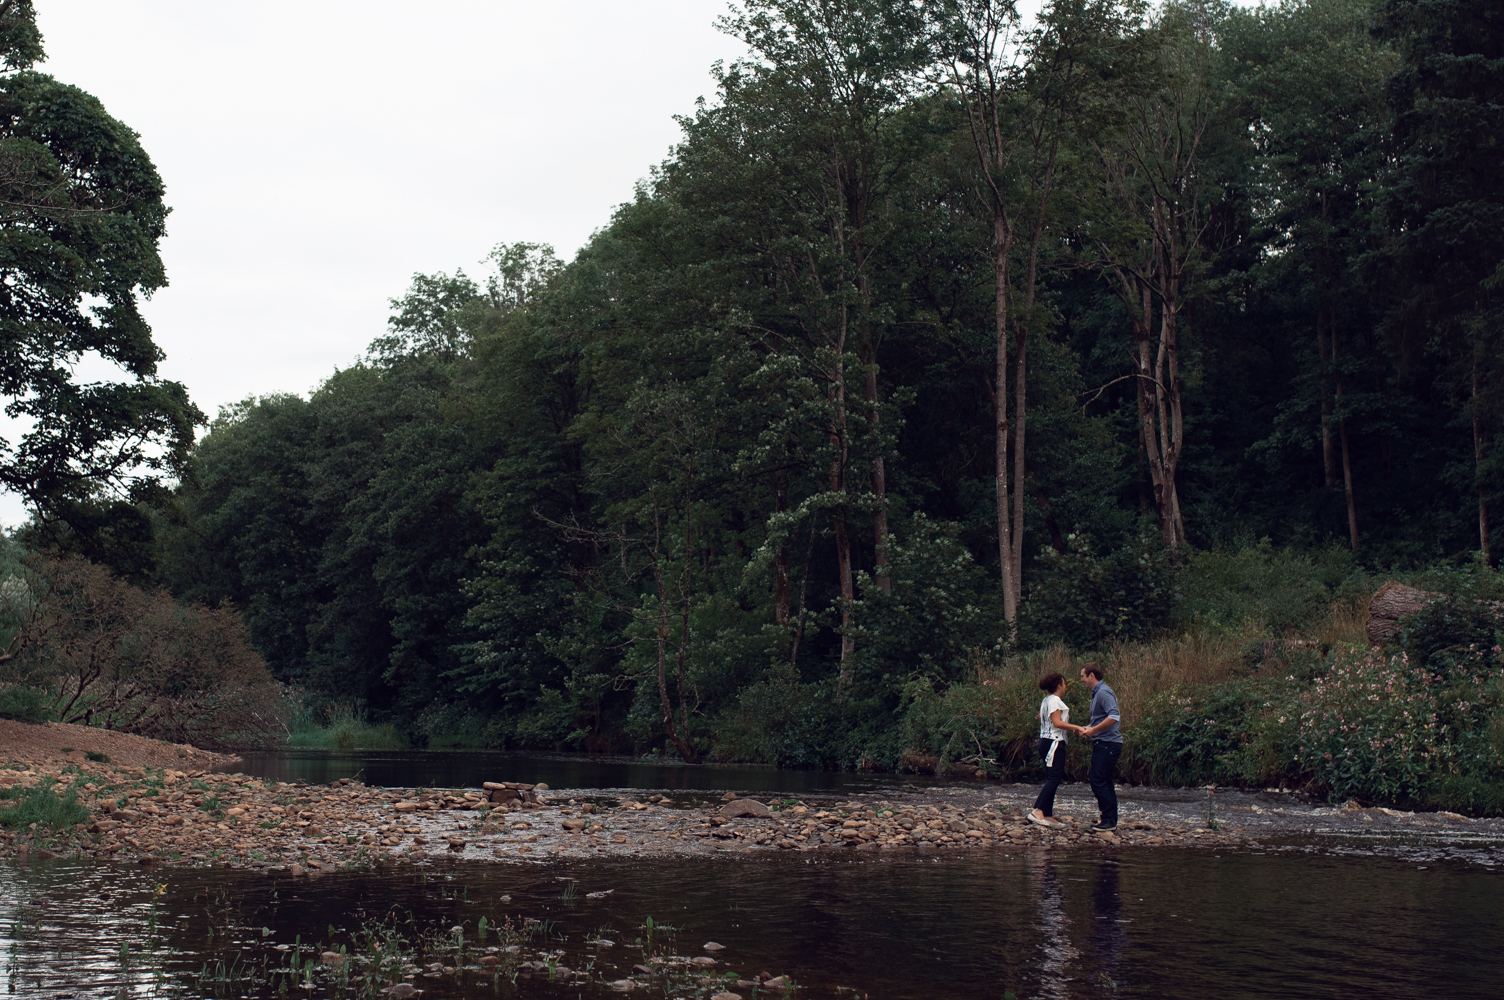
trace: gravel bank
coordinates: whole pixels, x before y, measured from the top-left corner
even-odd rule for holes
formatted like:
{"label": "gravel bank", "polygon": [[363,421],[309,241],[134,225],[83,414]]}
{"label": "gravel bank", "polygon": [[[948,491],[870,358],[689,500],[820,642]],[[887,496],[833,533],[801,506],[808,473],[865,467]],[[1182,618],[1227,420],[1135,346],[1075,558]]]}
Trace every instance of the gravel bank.
{"label": "gravel bank", "polygon": [[74,789],[92,818],[71,831],[9,830],[0,833],[0,856],[80,856],[328,869],[439,854],[519,860],[607,855],[840,851],[942,851],[1057,847],[1130,848],[1328,843],[1336,849],[1388,842],[1407,851],[1429,844],[1435,854],[1462,844],[1482,863],[1504,862],[1504,821],[1474,820],[1452,814],[1411,814],[1393,810],[1327,806],[1290,793],[1122,788],[1122,815],[1116,833],[1092,834],[1087,828],[1097,815],[1085,785],[1066,785],[1058,801],[1059,830],[1045,830],[1024,820],[1036,790],[1032,786],[983,784],[843,796],[753,800],[692,793],[651,794],[640,790],[550,790],[542,785],[439,790],[371,787],[347,779],[325,786],[268,781],[239,774],[85,762],[13,763],[0,771],[0,786],[32,785],[50,778]]}

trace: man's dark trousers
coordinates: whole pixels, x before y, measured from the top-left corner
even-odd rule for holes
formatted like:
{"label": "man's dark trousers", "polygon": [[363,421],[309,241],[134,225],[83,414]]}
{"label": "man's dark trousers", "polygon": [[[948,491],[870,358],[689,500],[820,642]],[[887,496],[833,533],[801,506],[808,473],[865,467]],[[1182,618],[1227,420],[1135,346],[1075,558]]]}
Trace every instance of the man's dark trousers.
{"label": "man's dark trousers", "polygon": [[1114,827],[1118,821],[1118,805],[1114,783],[1116,766],[1123,747],[1123,743],[1093,740],[1089,780],[1101,814],[1101,823]]}

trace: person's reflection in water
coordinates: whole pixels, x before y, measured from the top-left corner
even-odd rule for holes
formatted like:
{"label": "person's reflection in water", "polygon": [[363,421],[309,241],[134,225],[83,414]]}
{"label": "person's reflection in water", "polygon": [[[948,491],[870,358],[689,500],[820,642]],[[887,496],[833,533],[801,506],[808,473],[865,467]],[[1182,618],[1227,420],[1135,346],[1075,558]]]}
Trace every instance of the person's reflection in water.
{"label": "person's reflection in water", "polygon": [[1117,996],[1123,988],[1121,962],[1128,943],[1128,936],[1119,893],[1119,863],[1115,860],[1104,857],[1097,862],[1092,897],[1092,927],[1088,944],[1088,964],[1092,968],[1091,979],[1102,986],[1107,996]]}
{"label": "person's reflection in water", "polygon": [[1065,912],[1062,879],[1053,859],[1045,852],[1031,852],[1031,878],[1039,912],[1044,954],[1040,967],[1040,997],[1063,1000],[1071,996],[1068,985],[1071,979],[1070,968],[1079,955],[1071,942],[1069,934],[1069,920]]}

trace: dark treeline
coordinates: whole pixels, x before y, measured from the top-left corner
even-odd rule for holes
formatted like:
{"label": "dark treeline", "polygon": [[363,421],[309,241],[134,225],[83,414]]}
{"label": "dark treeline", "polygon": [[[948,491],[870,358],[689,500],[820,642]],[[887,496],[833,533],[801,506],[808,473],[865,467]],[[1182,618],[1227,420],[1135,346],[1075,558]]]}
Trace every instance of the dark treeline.
{"label": "dark treeline", "polygon": [[223,412],[197,446],[175,506],[155,516],[159,575],[180,598],[244,608],[255,643],[277,678],[396,724],[415,738],[470,728],[491,744],[745,756],[807,766],[897,755],[885,728],[917,689],[940,690],[1014,651],[1063,641],[1080,650],[1186,623],[1185,574],[1201,552],[1305,551],[1329,598],[1351,573],[1491,560],[1488,502],[1500,489],[1500,282],[1504,280],[1504,12],[1488,0],[1307,0],[1247,11],[1220,4],[1057,0],[1031,28],[998,0],[751,0],[723,21],[752,55],[717,72],[718,93],[682,119],[684,139],[571,262],[531,243],[498,247],[480,283],[460,272],[417,277],[362,363],[334,375],[311,396],[262,396]]}

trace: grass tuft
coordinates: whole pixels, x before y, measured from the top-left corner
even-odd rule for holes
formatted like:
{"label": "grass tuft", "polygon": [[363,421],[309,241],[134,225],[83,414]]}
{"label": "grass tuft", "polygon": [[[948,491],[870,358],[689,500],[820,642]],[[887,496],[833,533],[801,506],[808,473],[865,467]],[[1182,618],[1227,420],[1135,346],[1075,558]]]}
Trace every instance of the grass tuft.
{"label": "grass tuft", "polygon": [[16,829],[28,828],[33,824],[53,830],[63,830],[88,821],[88,811],[78,801],[76,792],[73,788],[58,789],[54,780],[46,779],[33,786],[25,788],[15,787],[0,791],[0,799],[9,799],[16,804],[0,811],[0,826]]}

